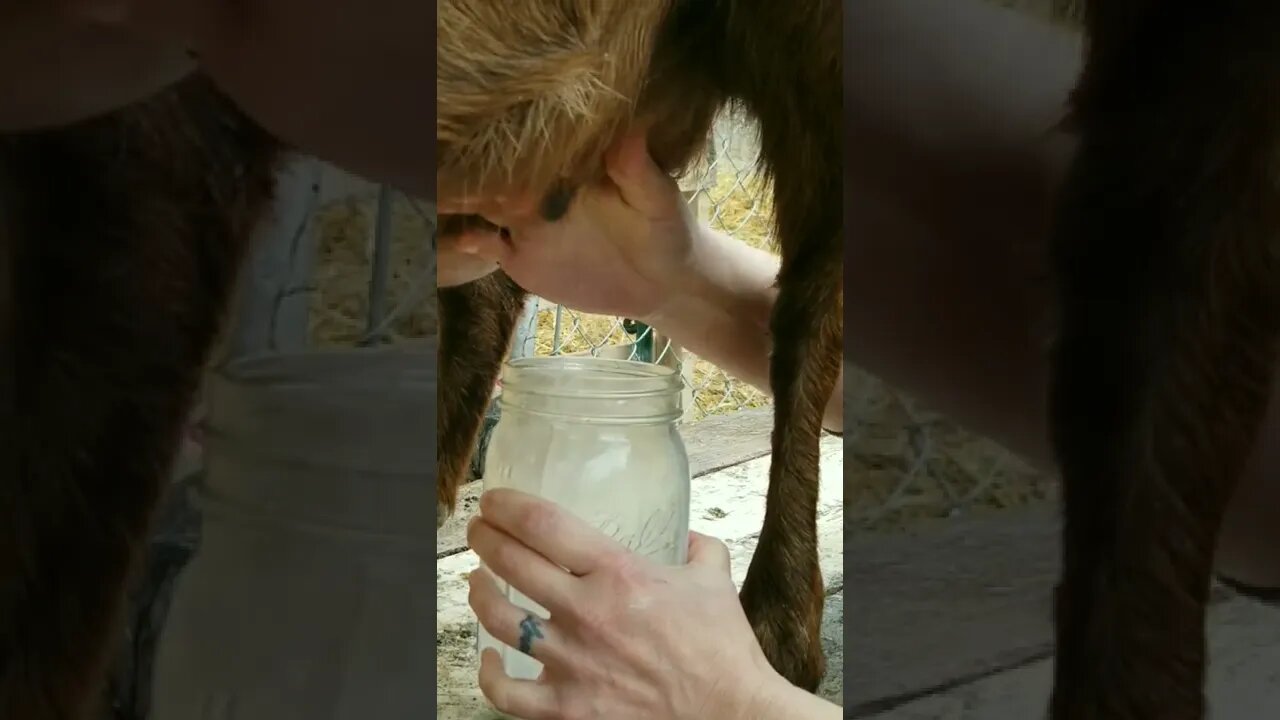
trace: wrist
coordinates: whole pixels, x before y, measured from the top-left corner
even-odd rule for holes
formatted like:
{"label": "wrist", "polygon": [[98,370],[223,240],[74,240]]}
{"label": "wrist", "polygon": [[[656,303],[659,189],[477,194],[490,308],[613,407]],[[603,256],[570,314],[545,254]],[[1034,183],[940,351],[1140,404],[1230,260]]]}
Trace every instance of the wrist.
{"label": "wrist", "polygon": [[716,288],[708,283],[705,277],[691,272],[680,274],[664,284],[655,294],[660,299],[652,308],[635,319],[669,336],[683,336],[686,326],[700,324],[700,319],[709,313],[716,314],[716,308],[726,305],[728,301]]}
{"label": "wrist", "polygon": [[735,718],[746,720],[794,720],[799,717],[808,720],[816,720],[830,718],[834,720],[841,717],[842,711],[840,707],[791,684],[771,669],[764,680],[758,680],[751,688],[747,701]]}
{"label": "wrist", "polygon": [[779,712],[786,706],[786,702],[795,688],[785,681],[782,677],[771,671],[764,681],[758,682],[752,686],[752,692],[744,709],[740,716],[746,720],[772,720],[783,717]]}
{"label": "wrist", "polygon": [[658,301],[637,319],[653,327],[663,328],[671,321],[686,315],[691,305],[712,294],[714,290],[704,269],[703,252],[699,247],[705,243],[704,233],[708,230],[699,225],[690,228],[691,236],[690,248],[679,261],[673,263],[667,272],[656,273],[652,295]]}
{"label": "wrist", "polygon": [[663,286],[658,294],[661,299],[646,316],[638,319],[665,332],[671,326],[681,327],[692,318],[707,316],[729,316],[767,329],[774,296],[773,284],[777,273],[777,259],[765,252],[745,246],[737,240],[700,223],[693,228],[691,247],[684,262],[679,265],[677,270],[663,275]]}
{"label": "wrist", "polygon": [[[740,672],[732,676],[733,682],[718,687],[716,693],[704,707],[699,710],[698,720],[771,720],[776,717],[777,710],[786,699],[788,683],[761,657],[752,667],[753,672]],[[714,712],[706,712],[710,708],[714,708]]]}

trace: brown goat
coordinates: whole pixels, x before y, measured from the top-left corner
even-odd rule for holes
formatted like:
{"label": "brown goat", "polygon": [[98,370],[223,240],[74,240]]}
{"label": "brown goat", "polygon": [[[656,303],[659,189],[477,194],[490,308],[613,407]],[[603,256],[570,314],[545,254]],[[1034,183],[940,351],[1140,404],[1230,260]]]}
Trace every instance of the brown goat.
{"label": "brown goat", "polygon": [[203,79],[192,79],[148,102],[73,126],[0,138],[0,291],[0,344],[4,357],[0,404],[0,703],[0,718],[7,720],[80,720],[101,717],[105,669],[122,634],[125,591],[175,454],[183,425],[256,223],[271,208],[278,144],[246,119]]}
{"label": "brown goat", "polygon": [[1280,221],[1280,176],[1275,168],[1280,132],[1280,4],[1250,0],[1193,3],[1146,0],[1054,0],[1060,14],[1081,10],[1089,44],[1084,72],[1072,98],[1067,125],[1078,135],[1079,147],[1061,195],[1052,246],[1061,312],[1051,391],[1051,426],[1065,494],[1064,567],[1056,605],[1057,656],[1051,714],[1055,720],[1198,720],[1204,717],[1205,618],[1216,540],[1224,509],[1261,425],[1274,374],[1280,289],[1276,276]]}
{"label": "brown goat", "polygon": [[[573,0],[494,3],[484,0],[441,0],[438,6],[437,131],[440,193],[483,192],[514,184],[544,194],[543,214],[553,220],[565,212],[575,189],[602,177],[602,153],[634,122],[650,127],[648,145],[659,166],[671,172],[688,168],[704,145],[716,111],[735,102],[760,121],[761,167],[773,183],[782,266],[771,330],[774,343],[770,378],[775,404],[773,455],[764,525],[740,598],[769,660],[790,682],[815,690],[826,668],[819,633],[825,593],[817,557],[816,518],[820,422],[840,369],[843,325],[842,108],[842,7],[838,0],[781,3],[772,0],[639,0],[632,2]],[[441,291],[441,397],[439,401],[439,500],[445,511],[453,509],[488,398],[510,338],[524,292],[500,275],[471,285]],[[442,234],[475,219],[441,219]]]}

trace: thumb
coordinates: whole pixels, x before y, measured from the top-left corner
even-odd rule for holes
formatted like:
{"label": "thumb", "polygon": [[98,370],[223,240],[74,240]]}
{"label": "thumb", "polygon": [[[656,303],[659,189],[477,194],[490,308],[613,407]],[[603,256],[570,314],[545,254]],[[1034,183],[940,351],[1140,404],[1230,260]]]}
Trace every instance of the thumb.
{"label": "thumb", "polygon": [[728,573],[730,569],[730,557],[728,548],[721,540],[693,531],[689,531],[688,565],[709,567],[719,569]]}
{"label": "thumb", "polygon": [[459,253],[476,256],[492,262],[502,262],[512,255],[513,248],[500,232],[491,230],[471,230],[460,234],[453,241],[454,249]]}
{"label": "thumb", "polygon": [[620,196],[629,205],[647,214],[661,211],[670,191],[671,178],[661,171],[649,153],[647,143],[647,128],[642,127],[633,129],[611,147],[606,159],[606,169],[610,178],[618,188]]}

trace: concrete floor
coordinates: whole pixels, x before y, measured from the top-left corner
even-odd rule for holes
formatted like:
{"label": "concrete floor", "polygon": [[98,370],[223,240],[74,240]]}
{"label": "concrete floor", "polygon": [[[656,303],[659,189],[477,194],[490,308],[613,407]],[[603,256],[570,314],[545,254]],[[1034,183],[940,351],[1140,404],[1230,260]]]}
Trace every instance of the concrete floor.
{"label": "concrete floor", "polygon": [[[1280,706],[1280,626],[1276,611],[1240,598],[1234,598],[1213,609],[1211,620],[1212,657],[1209,686],[1210,712],[1213,720],[1256,720],[1263,717],[1273,717]],[[1025,720],[1044,716],[1051,682],[1052,662],[1047,658],[997,672],[968,683],[927,693],[915,700],[867,717],[871,720]]]}
{"label": "concrete floor", "polygon": [[[489,709],[476,687],[474,617],[466,603],[466,573],[478,565],[474,554],[457,546],[449,526],[441,531],[437,564],[437,713],[440,720],[478,720],[501,717]],[[704,473],[694,470],[697,476],[692,485],[691,529],[723,539],[731,550],[733,579],[740,586],[754,550],[763,515],[770,456],[754,452],[754,459]],[[840,438],[828,437],[822,440],[819,521],[820,560],[828,592],[823,634],[828,655],[828,675],[818,692],[835,702],[841,703],[844,691],[843,562],[843,446]],[[695,466],[714,467],[738,450],[725,451],[725,441],[740,446],[751,433],[730,432],[702,450],[704,443],[687,438]],[[457,527],[466,518],[450,520],[450,527]],[[767,441],[767,426],[761,436]]]}
{"label": "concrete floor", "polygon": [[[939,523],[908,536],[852,536],[849,545],[851,586],[861,590],[849,598],[851,662],[844,717],[872,720],[1025,720],[1045,717],[1052,669],[1051,591],[1057,575],[1057,507],[1048,503],[1041,507],[971,516]],[[1213,720],[1252,720],[1274,716],[1280,705],[1280,612],[1222,590],[1210,618],[1211,659],[1209,693]]]}

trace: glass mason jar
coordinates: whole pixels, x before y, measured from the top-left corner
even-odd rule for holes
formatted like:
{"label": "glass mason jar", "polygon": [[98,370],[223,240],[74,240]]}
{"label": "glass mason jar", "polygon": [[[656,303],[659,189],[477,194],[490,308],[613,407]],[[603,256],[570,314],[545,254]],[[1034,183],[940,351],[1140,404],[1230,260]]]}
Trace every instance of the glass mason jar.
{"label": "glass mason jar", "polygon": [[241,358],[209,378],[204,473],[193,500],[203,515],[199,549],[177,579],[156,654],[151,720],[370,720],[432,717],[436,691],[421,679],[431,673],[436,623],[425,613],[436,594],[434,572],[435,533],[425,518],[434,496],[435,447],[436,344],[405,344],[394,349],[331,350]]}
{"label": "glass mason jar", "polygon": [[[681,376],[669,368],[651,363],[564,356],[516,359],[503,366],[500,419],[490,440],[483,489],[509,487],[547,498],[616,539],[631,550],[668,565],[686,562],[691,478],[685,447],[675,425],[681,414]],[[507,674],[515,678],[536,679],[542,670],[541,663],[505,645],[478,627],[478,653],[491,646],[501,654]],[[498,584],[510,601],[547,619],[549,612],[499,579]]]}

